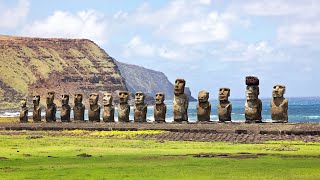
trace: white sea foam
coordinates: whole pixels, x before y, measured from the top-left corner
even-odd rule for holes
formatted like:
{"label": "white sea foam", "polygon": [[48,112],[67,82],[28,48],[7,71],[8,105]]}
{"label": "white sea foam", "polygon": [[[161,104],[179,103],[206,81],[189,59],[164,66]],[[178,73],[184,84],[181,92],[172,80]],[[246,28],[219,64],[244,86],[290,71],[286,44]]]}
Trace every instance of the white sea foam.
{"label": "white sea foam", "polygon": [[320,116],[312,115],[314,116],[304,116],[305,118],[310,119],[320,119]]}
{"label": "white sea foam", "polygon": [[3,112],[5,113],[1,113],[0,116],[1,117],[19,117],[20,113],[19,115],[19,112]]}

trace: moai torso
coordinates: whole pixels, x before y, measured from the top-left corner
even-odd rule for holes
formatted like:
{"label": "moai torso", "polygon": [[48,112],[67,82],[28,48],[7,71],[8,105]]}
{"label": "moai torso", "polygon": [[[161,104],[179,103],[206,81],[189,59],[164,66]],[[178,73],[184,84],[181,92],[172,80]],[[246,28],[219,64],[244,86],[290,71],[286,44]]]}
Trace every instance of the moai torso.
{"label": "moai torso", "polygon": [[174,121],[177,122],[188,121],[188,111],[187,113],[188,108],[188,104],[189,102],[188,97],[184,92],[185,82],[186,81],[182,79],[178,79],[175,81],[174,92],[173,109]]}
{"label": "moai torso", "polygon": [[167,107],[166,106],[164,103],[165,95],[164,93],[157,93],[155,99],[154,112],[154,116],[155,122],[165,122],[166,114]]}
{"label": "moai torso", "polygon": [[22,99],[20,103],[21,107],[20,112],[20,122],[28,122],[28,109],[26,105],[26,99]]}
{"label": "moai torso", "polygon": [[70,116],[71,108],[69,104],[69,95],[65,94],[63,96],[62,94],[61,104],[62,102],[61,113],[61,121],[64,122],[70,122]]}
{"label": "moai torso", "polygon": [[118,121],[121,122],[129,122],[130,106],[128,103],[128,99],[129,93],[126,91],[119,91],[118,94],[119,103],[118,104]]}
{"label": "moai torso", "polygon": [[74,121],[84,121],[85,106],[82,102],[83,96],[82,94],[75,94],[74,97],[74,104],[75,104],[73,108],[74,117]]}
{"label": "moai torso", "polygon": [[147,104],[144,103],[144,99],[145,99],[144,93],[140,92],[136,92],[135,96],[134,111],[134,122],[147,122],[146,120],[147,108]]}
{"label": "moai torso", "polygon": [[39,95],[35,95],[34,97],[33,95],[33,106],[34,104],[33,111],[33,122],[41,122],[41,113],[42,109],[40,105],[40,97]]}
{"label": "moai torso", "polygon": [[98,104],[99,94],[97,93],[91,93],[90,95],[89,102],[90,106],[89,107],[88,113],[89,121],[94,122],[94,121],[96,122],[100,122],[100,105]]}
{"label": "moai torso", "polygon": [[103,101],[104,110],[103,113],[103,121],[106,122],[114,122],[114,106],[112,104],[113,100],[112,93],[110,92],[108,92],[104,94]]}
{"label": "moai torso", "polygon": [[205,91],[200,91],[198,95],[198,102],[196,107],[197,109],[197,117],[198,121],[203,122],[208,122],[210,121],[211,105],[209,101],[208,102],[209,96],[209,92]]}
{"label": "moai torso", "polygon": [[288,100],[283,97],[285,92],[285,86],[283,85],[276,85],[274,87],[272,95],[273,95],[273,99],[272,99],[270,104],[271,110],[271,114],[272,122],[277,122],[284,123],[288,122]]}
{"label": "moai torso", "polygon": [[228,99],[230,95],[230,89],[228,88],[220,88],[219,92],[219,96],[218,111],[219,122],[231,121],[232,104],[230,103]]}
{"label": "moai torso", "polygon": [[262,103],[260,99],[255,99],[257,100],[247,100],[245,104],[245,114],[246,122],[261,122],[262,118],[261,114],[262,108]]}
{"label": "moai torso", "polygon": [[248,123],[256,123],[261,122],[262,118],[261,114],[262,108],[262,101],[258,98],[259,94],[259,79],[256,77],[252,76],[248,76],[247,78],[246,76],[246,86],[247,84],[246,93],[245,112],[245,116],[247,124]]}
{"label": "moai torso", "polygon": [[46,117],[46,122],[55,122],[56,120],[56,109],[57,111],[56,104],[54,102],[54,92],[48,92],[46,102],[47,103],[46,114],[45,119]]}

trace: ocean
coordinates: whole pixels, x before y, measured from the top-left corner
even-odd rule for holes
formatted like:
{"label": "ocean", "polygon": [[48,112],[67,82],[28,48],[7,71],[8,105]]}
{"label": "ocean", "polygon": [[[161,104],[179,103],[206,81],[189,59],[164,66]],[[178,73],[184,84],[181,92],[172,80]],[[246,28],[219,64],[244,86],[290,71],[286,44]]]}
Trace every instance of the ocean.
{"label": "ocean", "polygon": [[[289,104],[289,108],[288,112],[289,116],[289,122],[320,122],[320,97],[303,97],[299,98],[295,97],[293,98],[288,98]],[[232,121],[237,122],[244,122],[245,117],[244,114],[244,109],[245,99],[229,99],[233,106],[232,111]],[[270,99],[261,99],[263,104],[262,115],[264,122],[271,122],[270,107]],[[197,118],[196,107],[197,102],[190,102],[188,111],[189,121],[191,122],[195,122]],[[173,101],[166,101],[167,109],[166,122],[173,122]],[[217,108],[218,100],[213,100],[215,101],[211,101],[211,105],[212,109],[211,114],[211,121],[218,121]],[[0,113],[0,117],[19,117],[19,112],[15,112],[9,111],[11,112],[4,112]],[[154,121],[153,112],[153,104],[148,107],[147,117],[148,121]],[[131,106],[130,119],[133,119],[133,106]],[[115,110],[115,119],[117,122],[117,110]],[[32,112],[30,109],[28,116],[32,117]],[[88,119],[87,111],[86,109],[85,119]],[[57,113],[57,120],[60,116],[59,110]],[[70,116],[73,117],[72,111]],[[44,115],[44,107],[43,109],[43,117]],[[102,110],[101,115],[102,117]]]}

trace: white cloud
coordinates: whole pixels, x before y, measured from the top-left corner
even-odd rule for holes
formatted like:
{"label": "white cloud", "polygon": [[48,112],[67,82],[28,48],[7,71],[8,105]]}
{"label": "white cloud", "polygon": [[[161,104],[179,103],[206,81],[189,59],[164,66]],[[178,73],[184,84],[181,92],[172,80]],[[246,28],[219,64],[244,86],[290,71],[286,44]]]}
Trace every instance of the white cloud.
{"label": "white cloud", "polygon": [[187,52],[186,49],[180,48],[176,46],[174,47],[169,47],[165,45],[161,45],[144,42],[141,37],[136,35],[136,36],[132,37],[128,43],[125,46],[123,53],[127,58],[136,57],[151,58],[149,57],[155,58],[157,57],[169,60],[182,61],[180,60],[187,61],[188,61],[188,59],[184,59],[188,56],[193,52]]}
{"label": "white cloud", "polygon": [[275,22],[280,22],[276,30],[277,34],[277,39],[282,43],[297,46],[306,45],[313,46],[317,46],[320,39],[320,23],[319,19],[320,15],[320,0],[310,0],[306,1],[298,0],[263,0],[261,1],[249,1],[241,5],[242,9],[240,13],[244,13],[253,16],[262,16],[270,18],[275,17],[273,20]]}
{"label": "white cloud", "polygon": [[279,27],[278,32],[278,40],[283,43],[287,44],[298,45],[305,45],[318,46],[318,44],[320,40],[320,22],[318,22],[320,21],[316,22],[302,23],[304,22],[290,24]]}
{"label": "white cloud", "polygon": [[312,16],[319,15],[320,11],[319,9],[320,3],[318,0],[310,0],[306,1],[298,0],[263,0],[259,1],[250,1],[242,5],[242,10],[246,13],[250,15],[263,16],[289,16],[287,15],[295,16],[308,17]]}
{"label": "white cloud", "polygon": [[124,54],[127,56],[136,56],[151,57],[155,55],[155,47],[152,45],[146,44],[148,43],[143,42],[139,36],[134,36],[127,44],[125,48]]}
{"label": "white cloud", "polygon": [[258,64],[261,66],[269,65],[276,62],[285,62],[289,61],[291,57],[287,54],[280,48],[275,45],[265,41],[262,41],[254,43],[243,43],[236,41],[232,41],[223,45],[225,47],[220,47],[211,51],[211,55],[223,62],[233,63],[234,62]]}
{"label": "white cloud", "polygon": [[217,11],[213,11],[210,7],[211,1],[207,0],[189,1],[185,0],[174,0],[176,1],[171,1],[165,6],[158,9],[152,9],[146,4],[145,4],[132,13],[128,13],[120,11],[114,17],[120,17],[127,20],[127,23],[133,26],[140,26],[142,27],[147,26],[152,28],[153,33],[159,37],[170,40],[174,43],[177,43],[181,45],[188,45],[218,41],[223,41],[229,38],[230,30],[230,26],[234,23],[243,23],[233,13],[218,13]]}
{"label": "white cloud", "polygon": [[26,18],[28,14],[30,7],[30,2],[27,0],[19,0],[15,7],[8,7],[0,1],[0,28],[15,28],[23,22]]}
{"label": "white cloud", "polygon": [[85,11],[81,11],[73,14],[69,12],[61,11],[56,11],[50,16],[45,19],[32,22],[31,24],[25,26],[21,33],[27,36],[46,37],[69,38],[85,38],[90,39],[101,45],[106,42],[109,29],[107,27],[107,23],[104,18],[104,15],[94,10],[87,10]]}

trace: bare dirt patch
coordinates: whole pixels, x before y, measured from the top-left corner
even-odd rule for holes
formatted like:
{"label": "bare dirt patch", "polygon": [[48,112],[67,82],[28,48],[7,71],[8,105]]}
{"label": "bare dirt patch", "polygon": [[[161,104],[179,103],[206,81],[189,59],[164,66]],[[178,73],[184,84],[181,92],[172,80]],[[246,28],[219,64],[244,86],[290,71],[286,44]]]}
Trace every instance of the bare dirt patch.
{"label": "bare dirt patch", "polygon": [[92,157],[92,155],[85,153],[83,153],[76,156],[83,157]]}

